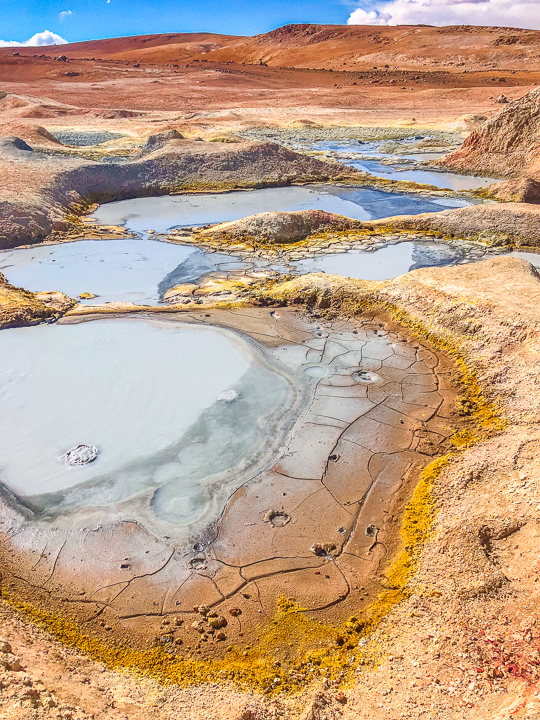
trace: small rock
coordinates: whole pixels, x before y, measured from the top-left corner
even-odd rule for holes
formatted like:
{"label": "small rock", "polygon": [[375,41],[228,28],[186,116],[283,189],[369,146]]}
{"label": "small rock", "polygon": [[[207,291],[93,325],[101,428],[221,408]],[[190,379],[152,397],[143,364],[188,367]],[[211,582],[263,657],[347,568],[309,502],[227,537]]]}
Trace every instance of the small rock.
{"label": "small rock", "polygon": [[310,549],[312,553],[318,556],[322,556],[330,554],[337,549],[334,543],[327,543],[323,544],[319,543],[314,543]]}
{"label": "small rock", "polygon": [[227,624],[227,620],[222,616],[218,616],[214,618],[211,618],[209,621],[210,626],[215,629],[220,629],[226,626]]}
{"label": "small rock", "polygon": [[[192,559],[189,563],[189,568],[198,571],[205,570],[207,567],[207,563],[205,557],[197,557]],[[204,606],[198,606],[201,607],[206,607]]]}
{"label": "small rock", "polygon": [[500,104],[505,104],[509,102],[508,98],[503,94],[502,94],[497,98],[496,102]]}
{"label": "small rock", "polygon": [[3,638],[0,638],[0,652],[3,653],[10,653],[12,652],[12,648],[9,642]]}
{"label": "small rock", "polygon": [[240,608],[234,607],[229,609],[229,613],[234,617],[236,617],[240,615],[242,611],[241,610]]}
{"label": "small rock", "polygon": [[67,452],[59,458],[59,461],[71,466],[81,466],[93,462],[97,457],[99,453],[99,449],[94,446],[84,444],[80,444]]}
{"label": "small rock", "polygon": [[15,672],[19,671],[21,668],[20,663],[20,659],[12,653],[5,653],[0,656],[0,666],[8,670]]}

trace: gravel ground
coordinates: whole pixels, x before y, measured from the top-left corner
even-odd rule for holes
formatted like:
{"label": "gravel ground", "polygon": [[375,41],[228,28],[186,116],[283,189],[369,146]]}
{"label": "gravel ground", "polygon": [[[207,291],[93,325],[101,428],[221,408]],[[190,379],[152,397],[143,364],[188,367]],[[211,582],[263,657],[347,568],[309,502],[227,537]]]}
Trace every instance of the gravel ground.
{"label": "gravel ground", "polygon": [[116,139],[124,137],[122,134],[108,131],[57,130],[53,134],[58,140],[66,145],[78,147],[97,145]]}
{"label": "gravel ground", "polygon": [[420,128],[416,131],[411,128],[379,127],[355,127],[317,127],[295,128],[254,128],[237,133],[248,140],[264,140],[276,142],[295,149],[299,145],[303,146],[320,141],[339,140],[359,140],[363,141],[392,140],[401,140],[414,137],[420,139],[427,135],[431,138],[436,138],[454,144],[460,144],[463,138],[460,134],[431,130],[427,133]]}

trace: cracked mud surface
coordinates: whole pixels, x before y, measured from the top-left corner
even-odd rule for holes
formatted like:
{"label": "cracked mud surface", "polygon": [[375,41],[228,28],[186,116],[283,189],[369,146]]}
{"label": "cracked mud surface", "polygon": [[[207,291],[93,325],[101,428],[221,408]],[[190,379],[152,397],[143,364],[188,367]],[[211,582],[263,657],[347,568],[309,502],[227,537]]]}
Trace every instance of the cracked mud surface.
{"label": "cracked mud surface", "polygon": [[[151,641],[201,656],[219,656],[230,642],[244,644],[256,640],[258,627],[275,613],[280,595],[292,598],[319,621],[342,620],[381,592],[381,569],[395,545],[400,511],[423,466],[443,451],[456,427],[450,362],[373,317],[348,321],[317,322],[285,308],[274,314],[267,309],[246,309],[180,315],[182,322],[205,323],[239,330],[265,346],[270,354],[310,384],[309,402],[298,417],[274,464],[246,480],[230,497],[220,521],[192,539],[191,547],[178,546],[149,532],[138,519],[79,530],[37,529],[2,506],[3,552],[8,586],[33,603],[77,618],[87,632],[140,645]],[[202,614],[193,612],[197,606],[206,606]]]}

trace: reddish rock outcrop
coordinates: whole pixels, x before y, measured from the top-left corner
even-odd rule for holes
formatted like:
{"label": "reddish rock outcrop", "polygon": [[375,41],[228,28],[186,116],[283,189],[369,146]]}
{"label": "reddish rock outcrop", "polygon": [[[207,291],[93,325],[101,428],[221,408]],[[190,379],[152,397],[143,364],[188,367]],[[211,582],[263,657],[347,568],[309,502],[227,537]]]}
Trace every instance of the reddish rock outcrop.
{"label": "reddish rock outcrop", "polygon": [[490,176],[499,176],[522,180],[526,183],[521,189],[506,183],[501,184],[496,191],[498,196],[506,199],[510,193],[513,200],[527,202],[539,202],[537,190],[531,193],[528,181],[540,181],[540,87],[537,87],[522,97],[504,106],[498,113],[470,135],[458,149],[440,160],[439,164],[450,169],[472,171]]}

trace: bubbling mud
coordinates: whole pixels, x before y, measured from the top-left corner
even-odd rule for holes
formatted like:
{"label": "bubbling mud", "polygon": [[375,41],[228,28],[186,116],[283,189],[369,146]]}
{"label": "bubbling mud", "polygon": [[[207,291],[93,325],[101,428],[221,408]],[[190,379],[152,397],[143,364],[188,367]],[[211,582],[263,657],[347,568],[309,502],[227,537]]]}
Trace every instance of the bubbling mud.
{"label": "bubbling mud", "polygon": [[[0,367],[3,412],[0,427],[1,481],[33,510],[36,518],[65,525],[142,518],[152,527],[164,522],[174,528],[191,526],[198,521],[211,522],[222,511],[224,499],[238,485],[245,472],[274,450],[298,393],[277,362],[272,363],[240,336],[221,329],[147,320],[117,319],[72,325],[52,325],[3,331]],[[97,450],[90,463],[58,462],[72,453],[79,440],[90,441]]]}
{"label": "bubbling mud", "polygon": [[[74,599],[68,606],[91,634],[101,635],[104,623],[121,642],[160,642],[162,621],[172,628],[175,646],[198,646],[209,658],[223,652],[223,639],[242,644],[257,641],[262,613],[271,618],[284,593],[321,620],[339,621],[380,593],[379,569],[397,538],[399,511],[407,497],[405,490],[431,458],[447,449],[455,429],[449,362],[376,319],[324,322],[284,309],[243,308],[185,314],[185,322],[115,319],[5,331],[2,357],[4,412],[0,436],[4,488],[0,508],[0,530],[8,534],[3,570],[15,589],[38,605],[66,612],[65,597]],[[101,448],[98,457],[86,466],[67,468],[56,459],[81,440]],[[192,608],[212,608],[213,617],[241,618],[213,635]]]}

